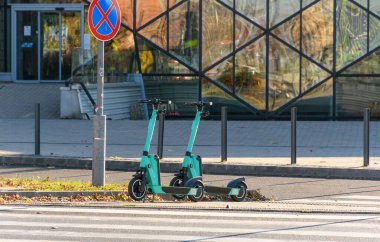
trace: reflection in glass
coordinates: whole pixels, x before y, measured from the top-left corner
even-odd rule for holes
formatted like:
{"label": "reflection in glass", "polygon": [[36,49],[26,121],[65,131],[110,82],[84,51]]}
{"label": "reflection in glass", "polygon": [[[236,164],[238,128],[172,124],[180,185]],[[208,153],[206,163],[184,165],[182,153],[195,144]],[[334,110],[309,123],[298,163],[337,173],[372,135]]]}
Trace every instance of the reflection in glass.
{"label": "reflection in glass", "polygon": [[371,117],[380,117],[380,77],[368,77],[364,78],[360,77],[339,77],[337,80],[336,89],[337,115],[340,117],[357,117],[362,116],[364,108],[371,108]]}
{"label": "reflection in glass", "polygon": [[316,85],[330,76],[330,74],[324,70],[322,69],[317,65],[310,61],[305,58],[302,58],[302,92],[304,92]]}
{"label": "reflection in glass", "polygon": [[72,53],[75,48],[80,48],[81,44],[81,12],[63,12],[62,15],[62,28],[61,32],[62,40],[62,80],[66,80],[70,78],[72,67]]}
{"label": "reflection in glass", "polygon": [[233,40],[233,13],[229,10],[220,4],[213,0],[204,0],[202,9],[203,11],[203,17],[202,30],[203,44],[202,48],[203,54],[203,68],[207,67],[221,58],[232,52]]}
{"label": "reflection in glass", "polygon": [[166,6],[167,0],[156,0],[152,1],[140,0],[137,3],[136,20],[136,24],[137,28],[141,27],[143,25],[156,17],[165,11],[166,11]]}
{"label": "reflection in glass", "polygon": [[270,23],[270,27],[272,27],[279,23],[288,17],[297,12],[300,11],[300,0],[287,0],[285,5],[283,0],[270,0],[269,5]]}
{"label": "reflection in glass", "polygon": [[342,73],[345,74],[370,74],[368,75],[375,74],[380,74],[380,63],[379,65],[380,59],[380,50],[378,50],[370,55],[359,62],[350,67]]}
{"label": "reflection in glass", "polygon": [[142,73],[164,73],[168,74],[173,73],[190,73],[189,69],[182,65],[176,60],[171,58],[164,53],[148,43],[142,39],[138,38],[139,44],[139,54],[141,66]]}
{"label": "reflection in glass", "polygon": [[302,0],[302,4],[303,8],[305,8],[311,4],[316,2],[320,0]]}
{"label": "reflection in glass", "polygon": [[235,0],[236,10],[238,11],[255,22],[264,27],[266,27],[266,4],[267,0]]}
{"label": "reflection in glass", "polygon": [[365,8],[369,7],[368,6],[368,1],[370,0],[351,0],[359,4]]}
{"label": "reflection in glass", "polygon": [[227,89],[232,92],[233,88],[233,60],[234,59],[230,58],[217,65],[217,66],[207,72],[206,75],[207,76],[219,83],[219,84]]}
{"label": "reflection in glass", "polygon": [[379,46],[380,46],[380,20],[371,15],[370,16],[370,28],[369,32],[370,44],[370,51],[374,49]]}
{"label": "reflection in glass", "polygon": [[163,77],[161,76],[144,76],[144,82],[146,93],[146,97],[149,99],[157,98],[166,100],[170,100],[174,103],[168,106],[166,116],[172,117],[181,116],[181,117],[188,116],[194,117],[194,107],[185,104],[187,103],[199,101],[199,78],[195,76],[176,76],[172,77],[168,76]]}
{"label": "reflection in glass", "polygon": [[297,107],[297,112],[300,117],[304,117],[309,118],[311,117],[316,118],[324,118],[328,117],[332,115],[333,83],[332,79],[328,80],[308,93],[284,110],[280,112],[280,116],[281,115],[289,117],[292,107]]}
{"label": "reflection in glass", "polygon": [[359,7],[348,1],[338,1],[337,4],[337,66],[338,70],[360,57],[367,52],[367,27],[368,29],[367,20],[367,13]]}
{"label": "reflection in glass", "polygon": [[16,44],[17,52],[17,80],[38,80],[38,12],[28,12],[17,12],[17,40]]}
{"label": "reflection in glass", "polygon": [[257,41],[256,41],[237,53],[235,59],[236,57],[235,85],[235,93],[240,97],[253,106],[257,109],[261,110],[265,110],[266,106],[265,101],[266,71],[265,65],[266,61],[266,52],[265,37],[263,37]]}
{"label": "reflection in glass", "polygon": [[167,16],[165,15],[155,21],[138,32],[143,36],[148,39],[155,44],[166,50],[167,48]]}
{"label": "reflection in glass", "polygon": [[228,106],[228,114],[232,116],[237,114],[240,115],[245,115],[243,114],[249,115],[256,114],[253,111],[247,108],[239,101],[221,89],[210,82],[204,79],[202,82],[202,100],[206,102],[213,102],[213,106],[210,107],[209,110],[212,115],[220,115],[220,111],[222,106]]}
{"label": "reflection in glass", "polygon": [[[4,33],[6,34],[0,34],[0,72],[5,72],[6,67],[6,63],[5,56],[7,55],[4,55],[6,49],[5,44],[6,43],[5,39],[7,35],[4,28],[5,16],[5,9],[0,7],[0,33]],[[2,3],[0,3],[0,4],[4,4]]]}
{"label": "reflection in glass", "polygon": [[289,48],[278,41],[271,37],[270,40],[269,72],[269,107],[270,111],[274,111],[292,99],[296,98],[299,93],[300,72],[299,67],[299,54]]}
{"label": "reflection in glass", "polygon": [[273,33],[289,44],[298,49],[300,49],[300,15],[295,16],[297,17],[292,18],[272,31],[272,33]]}
{"label": "reflection in glass", "polygon": [[302,27],[303,51],[309,56],[319,63],[332,70],[333,60],[333,44],[334,38],[333,29],[334,31],[333,10],[334,0],[322,0],[317,3],[311,6],[303,12],[302,19],[303,24]]}
{"label": "reflection in glass", "polygon": [[193,68],[198,69],[199,67],[199,45],[198,41],[199,37],[199,0],[192,0],[184,3],[174,9],[170,13],[169,20],[170,18],[169,27],[169,48],[170,52],[178,58],[182,60],[187,64],[192,66]]}
{"label": "reflection in glass", "polygon": [[59,80],[60,76],[60,67],[59,58],[61,37],[60,32],[59,13],[41,13],[41,25],[40,29],[41,33],[41,45],[42,49],[41,64],[41,80]]}
{"label": "reflection in glass", "polygon": [[380,16],[380,1],[378,0],[370,0],[370,10],[379,16]]}
{"label": "reflection in glass", "polygon": [[122,19],[122,23],[126,25],[130,28],[133,29],[133,6],[134,0],[125,0],[121,1],[118,1],[120,7]]}
{"label": "reflection in glass", "polygon": [[259,35],[263,33],[263,31],[258,27],[254,25],[238,15],[235,15],[235,37],[236,48],[238,48],[255,38]]}

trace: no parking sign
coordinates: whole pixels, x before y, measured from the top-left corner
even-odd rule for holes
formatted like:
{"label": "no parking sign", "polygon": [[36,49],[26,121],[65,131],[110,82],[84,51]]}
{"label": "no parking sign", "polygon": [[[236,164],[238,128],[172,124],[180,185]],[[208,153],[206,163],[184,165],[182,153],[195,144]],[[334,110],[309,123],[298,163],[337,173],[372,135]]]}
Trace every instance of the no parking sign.
{"label": "no parking sign", "polygon": [[93,0],[89,8],[88,15],[88,25],[93,35],[99,40],[104,41],[108,41],[114,38],[118,32],[120,28],[121,22],[121,13],[119,5],[117,0]]}

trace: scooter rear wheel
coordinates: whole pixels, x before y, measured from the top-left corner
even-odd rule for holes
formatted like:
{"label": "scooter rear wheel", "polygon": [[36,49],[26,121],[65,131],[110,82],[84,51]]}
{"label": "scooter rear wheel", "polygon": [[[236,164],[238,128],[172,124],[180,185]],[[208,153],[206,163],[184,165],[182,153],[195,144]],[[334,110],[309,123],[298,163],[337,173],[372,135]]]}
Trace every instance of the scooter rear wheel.
{"label": "scooter rear wheel", "polygon": [[198,191],[196,195],[189,195],[188,197],[191,201],[196,202],[198,202],[202,200],[204,195],[204,186],[202,182],[198,181],[194,183],[193,188],[198,188]]}
{"label": "scooter rear wheel", "polygon": [[145,199],[147,191],[146,186],[143,186],[142,183],[142,179],[140,178],[136,178],[135,176],[129,183],[128,188],[128,192],[130,196],[131,196],[133,200],[138,201]]}
{"label": "scooter rear wheel", "polygon": [[247,194],[247,186],[244,182],[240,182],[234,187],[240,189],[239,194],[237,195],[231,195],[232,200],[237,202],[241,202],[246,198]]}
{"label": "scooter rear wheel", "polygon": [[[182,187],[183,185],[183,180],[179,177],[177,176],[175,177],[171,180],[169,185],[175,187]],[[172,196],[177,199],[180,200],[184,199],[185,197],[185,195],[183,195],[173,194]]]}

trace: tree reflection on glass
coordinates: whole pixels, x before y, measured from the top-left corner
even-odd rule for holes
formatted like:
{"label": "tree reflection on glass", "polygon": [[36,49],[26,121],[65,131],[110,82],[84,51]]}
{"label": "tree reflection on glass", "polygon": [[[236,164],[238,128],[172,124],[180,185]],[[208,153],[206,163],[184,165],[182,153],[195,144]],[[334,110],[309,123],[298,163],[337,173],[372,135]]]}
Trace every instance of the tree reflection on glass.
{"label": "tree reflection on glass", "polygon": [[278,41],[271,37],[270,40],[269,72],[269,109],[272,111],[276,110],[283,105],[292,99],[296,98],[300,92],[299,87],[299,81],[300,76],[299,71],[299,54],[293,51],[289,48]]}
{"label": "tree reflection on glass", "polygon": [[260,110],[265,110],[265,92],[266,80],[265,76],[266,72],[265,70],[266,50],[265,37],[262,38],[246,47],[241,51],[236,54],[235,89],[236,94],[245,100],[249,103],[256,108]]}

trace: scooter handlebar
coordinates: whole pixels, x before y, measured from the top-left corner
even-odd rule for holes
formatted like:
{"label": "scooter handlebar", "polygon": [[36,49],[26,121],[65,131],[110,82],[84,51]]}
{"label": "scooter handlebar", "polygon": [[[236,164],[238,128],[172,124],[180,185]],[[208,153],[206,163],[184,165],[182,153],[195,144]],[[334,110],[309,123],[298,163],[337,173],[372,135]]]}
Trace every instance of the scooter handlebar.
{"label": "scooter handlebar", "polygon": [[172,101],[170,100],[163,100],[157,99],[153,99],[151,100],[140,100],[139,103],[143,103],[155,105],[164,104],[170,104],[168,105],[172,104]]}
{"label": "scooter handlebar", "polygon": [[213,102],[207,102],[199,101],[201,102],[185,103],[188,105],[200,108],[202,107],[209,106],[213,106]]}

